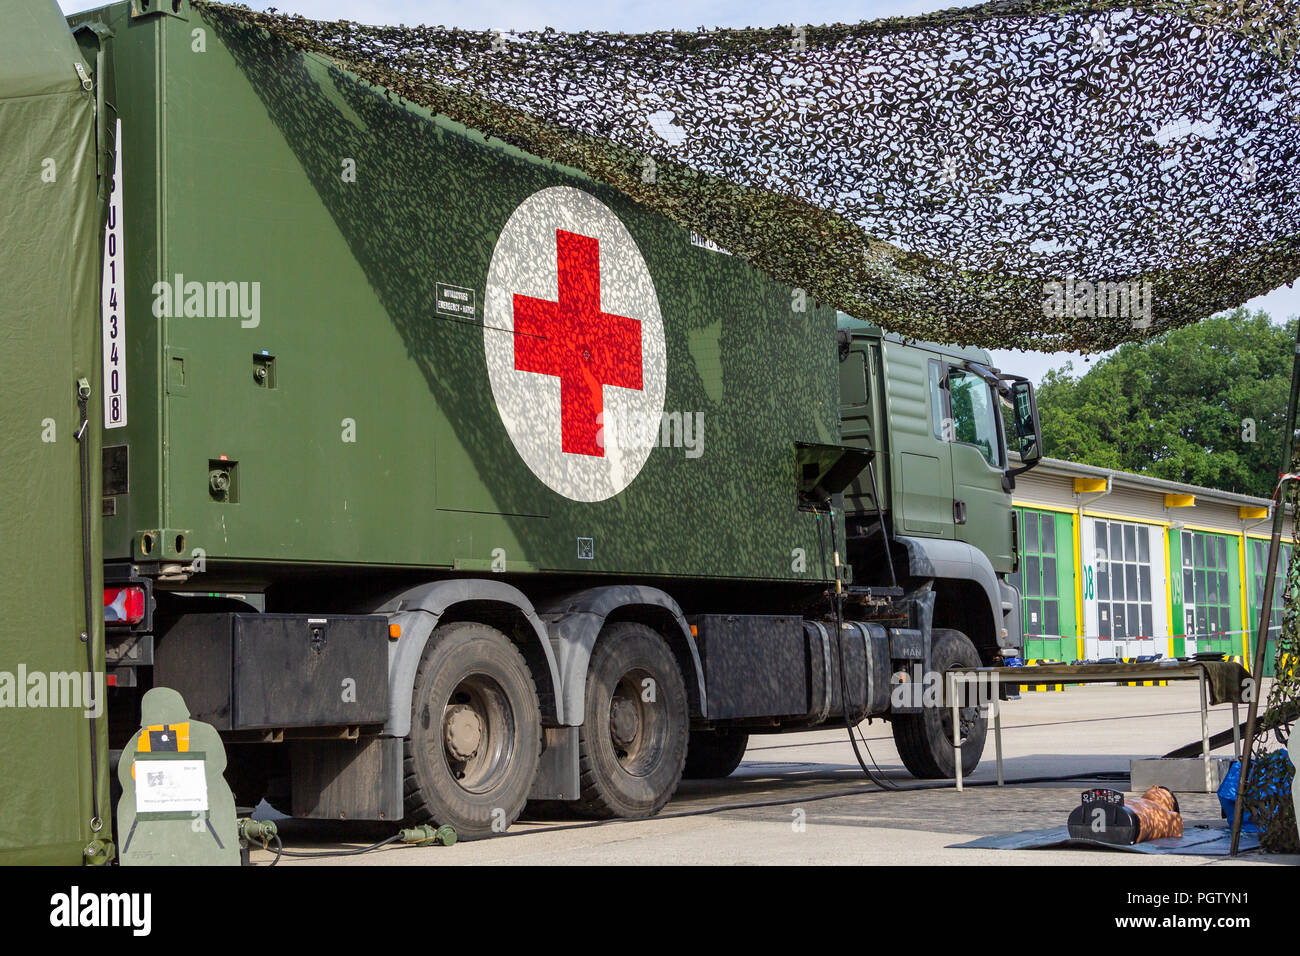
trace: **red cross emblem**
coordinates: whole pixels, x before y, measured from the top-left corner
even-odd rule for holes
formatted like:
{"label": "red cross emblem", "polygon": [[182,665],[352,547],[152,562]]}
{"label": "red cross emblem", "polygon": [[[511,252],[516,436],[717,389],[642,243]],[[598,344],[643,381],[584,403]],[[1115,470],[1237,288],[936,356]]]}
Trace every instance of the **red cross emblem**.
{"label": "red cross emblem", "polygon": [[667,389],[667,350],[659,298],[643,253],[618,215],[591,194],[567,185],[542,188],[521,201],[505,222],[493,248],[483,295],[483,348],[492,399],[512,446],[535,476],[551,490],[573,501],[598,502],[617,496],[637,478],[657,445]]}
{"label": "red cross emblem", "polygon": [[643,370],[641,321],[601,310],[599,243],[597,239],[556,228],[558,302],[514,293],[514,366],[516,370],[559,377],[562,448],[564,453],[603,457],[606,452],[599,438],[605,384],[641,391]]}

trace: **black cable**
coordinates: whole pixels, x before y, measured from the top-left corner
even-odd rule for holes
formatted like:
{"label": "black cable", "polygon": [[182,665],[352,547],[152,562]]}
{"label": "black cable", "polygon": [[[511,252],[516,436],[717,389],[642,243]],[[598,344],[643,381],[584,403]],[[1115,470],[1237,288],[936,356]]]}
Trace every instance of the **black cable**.
{"label": "black cable", "polygon": [[829,518],[835,589],[832,599],[832,611],[835,628],[841,700],[845,725],[855,757],[864,773],[871,781],[883,790],[899,790],[898,785],[884,777],[864,739],[863,745],[880,775],[870,769],[862,757],[854,727],[851,721],[843,647],[843,622],[842,605],[843,597],[834,508],[828,499],[827,504],[827,514]]}
{"label": "black cable", "polygon": [[873,498],[882,541],[885,551],[891,587],[897,588],[898,584],[890,545],[889,534],[886,527],[883,509],[880,499],[874,465],[874,453],[868,461],[868,469],[871,485]]}
{"label": "black cable", "polygon": [[402,837],[401,833],[396,833],[382,841],[365,847],[334,851],[312,852],[291,851],[284,848],[277,834],[276,840],[280,845],[277,858],[281,855],[288,857],[309,858],[337,857],[358,855],[374,851],[394,843],[401,841]]}

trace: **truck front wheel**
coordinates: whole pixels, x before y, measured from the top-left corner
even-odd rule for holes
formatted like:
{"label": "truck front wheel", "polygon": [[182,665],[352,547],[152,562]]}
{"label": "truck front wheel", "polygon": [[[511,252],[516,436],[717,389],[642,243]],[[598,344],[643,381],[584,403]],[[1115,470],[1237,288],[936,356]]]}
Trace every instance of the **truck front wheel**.
{"label": "truck front wheel", "polygon": [[[894,740],[905,767],[913,777],[923,779],[955,778],[955,762],[952,744],[952,717],[950,707],[928,705],[919,713],[899,714],[891,718]],[[932,633],[931,666],[939,681],[947,670],[956,666],[981,667],[979,654],[970,639],[960,631],[935,628]],[[976,702],[959,710],[963,775],[968,775],[974,771],[980,760],[986,740],[987,719]]]}
{"label": "truck front wheel", "polygon": [[685,687],[674,656],[661,636],[646,625],[632,622],[617,622],[606,625],[595,645],[586,677],[584,722],[579,732],[581,785],[580,812],[600,818],[617,817],[632,818],[649,816],[659,811],[676,790],[685,763],[689,718]]}
{"label": "truck front wheel", "polygon": [[518,817],[528,796],[538,765],[542,739],[539,703],[534,682],[522,655],[512,642],[497,629],[475,622],[455,622],[436,629],[429,639],[415,677],[411,734],[405,743],[404,787],[407,818],[413,823],[451,824],[464,840],[504,831]]}

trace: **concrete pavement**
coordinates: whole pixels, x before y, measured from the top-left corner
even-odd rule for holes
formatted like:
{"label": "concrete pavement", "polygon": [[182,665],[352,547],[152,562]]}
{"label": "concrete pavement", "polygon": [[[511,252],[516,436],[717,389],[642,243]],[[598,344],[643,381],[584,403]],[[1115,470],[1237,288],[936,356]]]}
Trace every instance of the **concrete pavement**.
{"label": "concrete pavement", "polygon": [[[843,728],[806,733],[752,737],[745,761],[733,777],[720,781],[685,781],[659,818],[636,821],[520,821],[500,837],[443,848],[396,847],[356,856],[308,860],[284,858],[280,865],[463,865],[486,864],[563,865],[803,864],[808,865],[1057,865],[1096,864],[1136,866],[1263,865],[1300,862],[1297,858],[1249,854],[1236,860],[1084,850],[999,851],[950,848],[953,844],[983,836],[1062,825],[1088,780],[1015,785],[1020,778],[1128,771],[1130,757],[1157,756],[1199,738],[1200,724],[1195,683],[1186,682],[1153,689],[1090,685],[1053,693],[1025,693],[1020,701],[1003,705],[1006,788],[976,786],[958,794],[952,787],[895,792],[879,790],[861,775]],[[391,827],[365,828],[286,820],[280,824],[286,846],[303,851],[338,849],[367,844],[391,833]],[[884,776],[905,788],[918,785],[901,766],[887,723],[879,721],[859,728]],[[1186,825],[1222,825],[1217,798],[1212,794],[1179,794]],[[992,731],[973,782],[994,780]],[[1231,727],[1231,709],[1225,706],[1210,710],[1210,733]],[[273,855],[258,850],[253,861],[267,863]],[[1125,789],[1127,780],[1101,784]],[[1231,754],[1231,744],[1215,753]]]}

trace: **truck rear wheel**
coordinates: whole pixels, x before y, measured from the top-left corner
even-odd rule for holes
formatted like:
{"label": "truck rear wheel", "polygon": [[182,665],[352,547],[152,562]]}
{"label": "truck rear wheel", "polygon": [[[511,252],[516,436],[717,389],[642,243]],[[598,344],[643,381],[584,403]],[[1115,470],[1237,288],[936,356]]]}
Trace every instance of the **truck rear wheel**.
{"label": "truck rear wheel", "polygon": [[[920,713],[900,714],[891,718],[894,740],[905,767],[912,776],[922,779],[955,778],[955,763],[952,744],[952,720],[950,707],[925,706]],[[982,662],[975,647],[968,637],[960,631],[948,629],[934,629],[932,633],[931,666],[934,673],[941,675],[953,666],[980,667]],[[960,731],[962,738],[962,769],[964,776],[972,773],[979,763],[986,740],[987,720],[977,703],[959,710]]]}
{"label": "truck rear wheel", "polygon": [[741,763],[748,745],[749,735],[742,731],[731,732],[722,730],[699,730],[690,733],[683,777],[687,779],[718,779],[730,776]]}
{"label": "truck rear wheel", "polygon": [[685,761],[689,719],[686,691],[676,660],[662,637],[646,625],[630,622],[618,622],[607,625],[595,644],[586,677],[584,722],[579,731],[581,788],[579,811],[588,816],[633,818],[651,816],[662,808],[678,787]]}
{"label": "truck rear wheel", "polygon": [[405,740],[404,785],[406,814],[411,823],[451,824],[461,839],[472,839],[503,831],[518,817],[529,794],[538,764],[542,740],[540,711],[535,684],[521,653],[501,631],[476,622],[455,622],[433,631],[415,675],[411,735]]}

